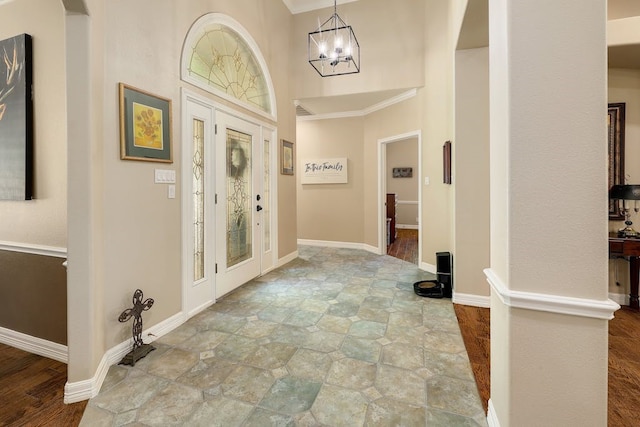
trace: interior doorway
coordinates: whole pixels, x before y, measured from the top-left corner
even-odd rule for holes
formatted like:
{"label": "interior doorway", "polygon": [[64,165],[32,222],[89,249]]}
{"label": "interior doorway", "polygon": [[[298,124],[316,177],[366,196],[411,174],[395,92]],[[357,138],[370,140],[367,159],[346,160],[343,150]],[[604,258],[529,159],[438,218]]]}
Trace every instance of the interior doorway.
{"label": "interior doorway", "polygon": [[380,207],[379,212],[379,239],[381,252],[404,260],[419,265],[421,257],[421,190],[420,186],[421,168],[421,131],[417,131],[395,136],[379,140],[380,179],[379,192]]}

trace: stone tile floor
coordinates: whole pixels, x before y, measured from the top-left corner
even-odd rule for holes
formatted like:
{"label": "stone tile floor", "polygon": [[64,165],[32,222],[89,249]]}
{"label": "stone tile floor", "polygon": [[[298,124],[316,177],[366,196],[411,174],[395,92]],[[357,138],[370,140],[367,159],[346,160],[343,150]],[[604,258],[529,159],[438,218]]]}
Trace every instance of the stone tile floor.
{"label": "stone tile floor", "polygon": [[242,286],[170,333],[155,341],[156,349],[132,368],[118,365],[111,367],[99,394],[88,402],[81,426],[326,426],[487,426],[486,421],[451,301],[417,297],[413,291],[412,282],[435,277],[404,261],[357,250],[300,246],[298,259]]}

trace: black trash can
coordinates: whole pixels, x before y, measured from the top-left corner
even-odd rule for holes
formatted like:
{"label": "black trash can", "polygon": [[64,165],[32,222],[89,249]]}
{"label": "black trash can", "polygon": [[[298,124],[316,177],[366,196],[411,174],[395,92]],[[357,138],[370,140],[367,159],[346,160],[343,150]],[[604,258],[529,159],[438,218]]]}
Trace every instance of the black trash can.
{"label": "black trash can", "polygon": [[453,285],[452,274],[452,256],[450,252],[436,252],[436,280],[419,281],[414,283],[414,291],[417,295],[430,298],[451,298]]}
{"label": "black trash can", "polygon": [[452,254],[449,252],[437,252],[436,254],[437,282],[442,286],[443,298],[451,298],[452,296],[453,281],[452,276]]}

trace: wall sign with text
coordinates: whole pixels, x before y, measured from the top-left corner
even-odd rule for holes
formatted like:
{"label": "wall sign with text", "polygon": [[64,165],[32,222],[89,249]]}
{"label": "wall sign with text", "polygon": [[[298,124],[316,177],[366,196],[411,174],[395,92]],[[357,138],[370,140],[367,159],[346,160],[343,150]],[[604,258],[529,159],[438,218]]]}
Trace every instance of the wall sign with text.
{"label": "wall sign with text", "polygon": [[332,158],[330,159],[321,159],[303,160],[300,165],[301,177],[301,184],[339,184],[348,182],[347,164],[348,162],[347,158]]}

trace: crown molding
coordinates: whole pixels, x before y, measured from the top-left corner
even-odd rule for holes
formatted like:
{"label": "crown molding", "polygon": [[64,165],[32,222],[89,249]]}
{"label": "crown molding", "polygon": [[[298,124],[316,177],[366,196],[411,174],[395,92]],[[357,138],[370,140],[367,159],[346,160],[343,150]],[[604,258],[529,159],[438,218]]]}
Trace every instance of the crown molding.
{"label": "crown molding", "polygon": [[[417,95],[417,89],[415,88],[380,102],[361,110],[332,113],[322,114],[315,114],[307,116],[297,116],[296,121],[308,121],[347,118],[354,117],[363,117],[414,97]],[[297,99],[294,103],[297,107],[300,103]]]}

